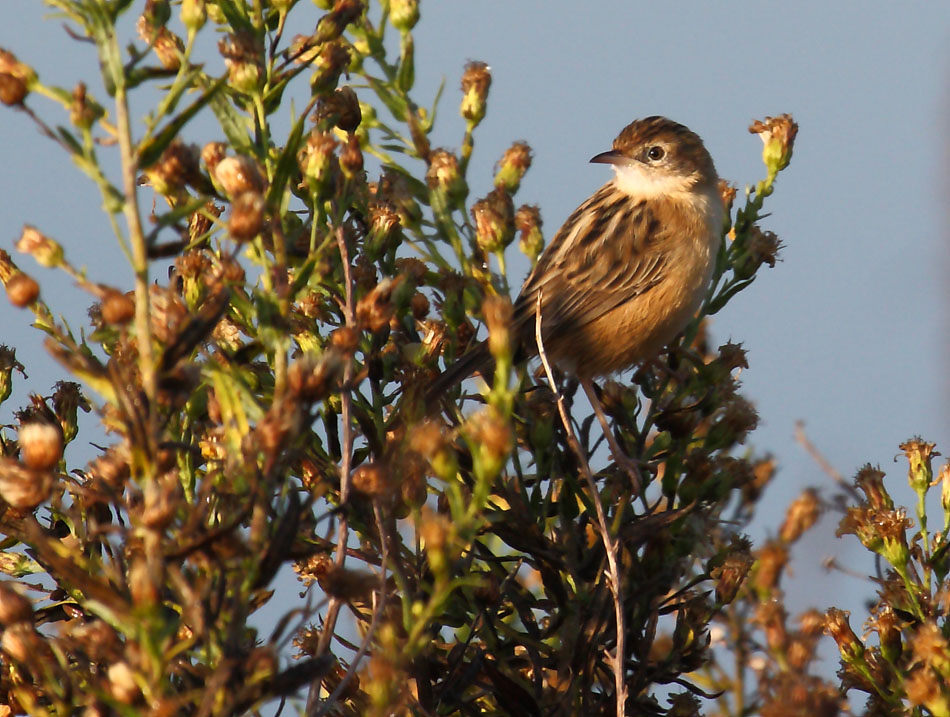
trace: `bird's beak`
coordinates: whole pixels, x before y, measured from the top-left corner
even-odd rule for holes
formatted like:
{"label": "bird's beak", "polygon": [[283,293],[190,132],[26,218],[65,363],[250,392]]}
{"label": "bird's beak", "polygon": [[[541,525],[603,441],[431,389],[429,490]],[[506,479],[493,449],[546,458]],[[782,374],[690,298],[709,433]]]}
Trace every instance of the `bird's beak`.
{"label": "bird's beak", "polygon": [[590,163],[599,163],[617,165],[628,164],[630,159],[616,150],[610,150],[596,155],[590,159]]}

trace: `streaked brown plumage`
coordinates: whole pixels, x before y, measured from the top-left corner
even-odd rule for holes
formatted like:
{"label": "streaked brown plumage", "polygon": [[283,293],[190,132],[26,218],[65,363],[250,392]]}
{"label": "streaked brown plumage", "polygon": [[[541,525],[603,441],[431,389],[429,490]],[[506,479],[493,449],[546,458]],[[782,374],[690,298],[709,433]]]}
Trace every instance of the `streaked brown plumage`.
{"label": "streaked brown plumage", "polygon": [[[584,380],[617,372],[655,355],[685,327],[700,305],[707,290],[721,237],[722,211],[715,167],[700,138],[682,125],[661,117],[651,117],[630,123],[614,141],[613,150],[598,155],[590,161],[613,164],[616,175],[571,214],[544,252],[523,286],[514,306],[514,330],[524,354],[537,354],[535,337],[537,296],[541,292],[542,336],[546,353],[554,364]],[[486,345],[481,344],[468,351],[435,382],[426,395],[435,397],[476,370],[484,369],[491,361]]]}

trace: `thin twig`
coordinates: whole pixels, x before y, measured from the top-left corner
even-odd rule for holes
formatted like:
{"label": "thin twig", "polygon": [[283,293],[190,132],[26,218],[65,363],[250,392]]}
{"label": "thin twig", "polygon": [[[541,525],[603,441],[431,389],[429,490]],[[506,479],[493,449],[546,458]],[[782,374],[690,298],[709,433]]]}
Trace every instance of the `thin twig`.
{"label": "thin twig", "polygon": [[593,385],[591,379],[582,379],[581,384],[600,424],[613,456],[614,460],[628,475],[632,481],[634,493],[639,496],[643,484],[638,467],[626,454],[616,441]]}
{"label": "thin twig", "polygon": [[[347,504],[351,480],[351,466],[353,435],[351,423],[352,398],[350,386],[353,373],[352,359],[345,366],[343,387],[341,393],[342,405],[341,409],[342,433],[339,504],[342,508]],[[344,316],[347,327],[354,327],[356,323],[353,299],[351,268],[349,258],[349,252],[342,225],[338,225],[335,230],[336,238],[341,257],[345,293]],[[333,636],[341,605],[340,599],[334,596],[330,602],[316,651],[317,657],[328,650]],[[335,565],[339,568],[344,567],[346,555],[346,546],[348,539],[348,521],[345,507],[340,513],[337,536]],[[307,712],[311,715],[317,704],[320,681],[312,683],[308,699]]]}
{"label": "thin twig", "polygon": [[619,569],[619,549],[617,541],[610,535],[605,513],[592,472],[575,434],[562,397],[555,382],[552,370],[544,349],[542,337],[542,291],[539,290],[536,305],[536,341],[540,358],[550,386],[555,395],[559,413],[566,432],[568,443],[578,459],[583,474],[589,485],[608,562],[609,585],[613,598],[615,612],[616,632],[615,653],[611,660],[614,674],[617,717],[625,717],[626,690],[625,677],[625,619]]}
{"label": "thin twig", "polygon": [[823,471],[849,495],[860,500],[860,496],[852,485],[849,484],[844,477],[825,457],[810,440],[807,436],[804,429],[804,422],[798,420],[795,425],[795,436],[796,440]]}
{"label": "thin twig", "polygon": [[374,607],[370,625],[346,673],[337,686],[315,713],[308,711],[308,717],[322,717],[335,706],[336,701],[346,688],[357,672],[359,664],[368,651],[374,637],[379,622],[379,618],[386,606],[387,594],[386,566],[388,554],[388,548],[379,501],[374,501],[374,512],[381,545],[381,558],[379,596],[374,596]]}

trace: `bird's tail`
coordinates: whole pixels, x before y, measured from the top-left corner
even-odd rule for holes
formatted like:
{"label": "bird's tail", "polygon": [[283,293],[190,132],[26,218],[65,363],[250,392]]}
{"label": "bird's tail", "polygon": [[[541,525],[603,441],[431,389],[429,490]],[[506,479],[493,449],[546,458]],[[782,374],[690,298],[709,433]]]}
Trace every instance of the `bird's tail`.
{"label": "bird's tail", "polygon": [[489,370],[492,366],[493,362],[486,343],[482,342],[466,352],[453,364],[446,369],[425,391],[425,399],[426,413],[430,414],[438,411],[442,399],[449,390],[466,378],[476,372]]}

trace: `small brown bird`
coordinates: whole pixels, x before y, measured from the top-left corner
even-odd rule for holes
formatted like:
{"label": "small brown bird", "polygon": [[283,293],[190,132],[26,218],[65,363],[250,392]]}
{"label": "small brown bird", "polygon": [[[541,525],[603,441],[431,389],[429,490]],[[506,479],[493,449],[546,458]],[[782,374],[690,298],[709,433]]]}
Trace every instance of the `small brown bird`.
{"label": "small brown bird", "polygon": [[[546,355],[557,367],[578,377],[590,394],[590,379],[617,372],[657,355],[686,325],[695,314],[707,292],[722,234],[723,209],[715,166],[700,137],[682,125],[660,116],[633,121],[618,135],[611,150],[597,155],[589,161],[613,165],[615,176],[575,210],[554,237],[525,282],[514,305],[513,330],[523,354],[538,354],[535,337],[538,297],[541,293],[542,340]],[[434,382],[426,396],[436,397],[467,376],[490,365],[491,357],[484,342],[466,353]]]}

